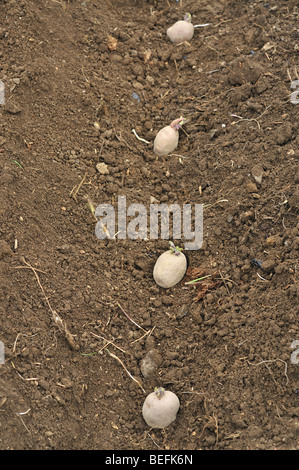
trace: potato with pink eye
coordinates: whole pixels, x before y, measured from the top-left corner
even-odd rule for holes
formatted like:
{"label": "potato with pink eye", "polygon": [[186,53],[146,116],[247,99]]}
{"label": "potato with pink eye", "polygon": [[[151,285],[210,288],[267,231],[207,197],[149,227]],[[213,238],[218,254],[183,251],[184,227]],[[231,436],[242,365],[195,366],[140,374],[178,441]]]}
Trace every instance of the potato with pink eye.
{"label": "potato with pink eye", "polygon": [[173,25],[167,29],[167,35],[171,42],[175,43],[179,43],[191,40],[194,34],[194,26],[191,22],[191,15],[190,13],[186,13],[183,20],[178,21]]}
{"label": "potato with pink eye", "polygon": [[177,148],[179,139],[179,130],[186,121],[184,118],[180,117],[172,122],[170,125],[163,128],[158,132],[155,138],[154,143],[153,149],[155,154],[159,156],[165,156],[173,152]]}
{"label": "potato with pink eye", "polygon": [[175,421],[180,406],[180,402],[178,398],[174,393],[170,391],[166,391],[163,387],[156,387],[154,391],[147,396],[144,402],[142,410],[142,414],[145,421],[151,428],[164,428],[168,426]]}

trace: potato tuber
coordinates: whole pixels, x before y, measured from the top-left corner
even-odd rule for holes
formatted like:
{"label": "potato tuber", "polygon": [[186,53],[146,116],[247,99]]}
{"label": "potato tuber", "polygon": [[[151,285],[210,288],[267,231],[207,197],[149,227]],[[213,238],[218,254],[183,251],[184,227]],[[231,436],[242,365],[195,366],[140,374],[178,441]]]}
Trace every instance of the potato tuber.
{"label": "potato tuber", "polygon": [[160,255],[155,264],[153,271],[153,277],[155,281],[159,286],[164,288],[168,288],[172,287],[181,281],[185,275],[187,268],[187,260],[185,256],[178,247],[175,247],[172,242],[170,242],[171,246],[170,250],[167,251]]}
{"label": "potato tuber", "polygon": [[184,118],[180,117],[172,122],[169,126],[162,128],[157,134],[154,141],[154,145],[153,149],[157,156],[164,156],[169,154],[177,148],[179,139],[179,130],[186,121]]}
{"label": "potato tuber", "polygon": [[191,15],[190,13],[186,13],[183,20],[178,21],[173,25],[169,28],[167,30],[167,35],[171,42],[176,43],[180,43],[185,41],[189,41],[192,39],[194,32],[194,27],[192,23],[191,22]]}
{"label": "potato tuber", "polygon": [[164,428],[168,426],[175,421],[176,417],[178,411],[180,406],[180,402],[178,398],[174,393],[170,391],[165,391],[164,387],[156,387],[154,391],[147,396],[144,402],[142,410],[142,414],[145,421],[150,427],[155,428]]}

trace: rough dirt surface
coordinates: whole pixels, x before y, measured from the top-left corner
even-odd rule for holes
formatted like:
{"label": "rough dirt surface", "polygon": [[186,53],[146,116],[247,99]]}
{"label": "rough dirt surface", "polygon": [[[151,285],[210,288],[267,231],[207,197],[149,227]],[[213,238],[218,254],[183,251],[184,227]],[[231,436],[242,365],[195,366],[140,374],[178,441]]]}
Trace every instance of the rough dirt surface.
{"label": "rough dirt surface", "polygon": [[[298,103],[290,86],[298,77],[298,1],[256,1],[194,0],[173,1],[111,0],[0,0],[0,80],[5,84],[5,103],[0,106],[0,338],[5,348],[5,363],[0,366],[0,449],[194,450],[299,449],[299,359],[291,345],[299,338],[298,313],[298,257],[299,235]],[[87,197],[95,206],[108,202],[117,209],[117,196],[127,196],[127,204],[140,203],[148,208],[151,202],[204,204],[204,242],[201,250],[187,251],[189,266],[187,275],[179,285],[167,290],[157,287],[151,275],[156,258],[168,247],[168,240],[99,240],[95,235],[95,222]],[[143,400],[158,385],[176,393],[182,403],[176,421],[164,430],[149,429],[141,415]],[[182,115],[188,120],[181,132],[176,156],[155,157],[152,143],[158,130]],[[176,45],[169,42],[164,31],[189,11],[195,24],[212,23],[209,27],[196,28],[192,41]],[[155,367],[147,378],[141,373],[141,360],[150,350]],[[204,273],[209,277],[195,285],[184,284]],[[174,241],[184,247],[184,239]]]}

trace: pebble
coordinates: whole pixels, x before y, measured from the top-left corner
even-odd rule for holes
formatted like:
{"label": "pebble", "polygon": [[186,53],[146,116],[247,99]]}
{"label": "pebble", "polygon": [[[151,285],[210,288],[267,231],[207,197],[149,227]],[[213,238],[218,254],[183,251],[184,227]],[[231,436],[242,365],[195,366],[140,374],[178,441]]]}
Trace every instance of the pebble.
{"label": "pebble", "polygon": [[97,172],[98,171],[101,175],[105,175],[109,174],[109,170],[108,165],[103,162],[101,162],[96,165]]}
{"label": "pebble", "polygon": [[105,130],[102,134],[102,138],[110,138],[112,135],[113,131],[111,130]]}
{"label": "pebble", "polygon": [[153,375],[156,370],[162,362],[162,357],[159,352],[155,349],[151,349],[145,356],[141,361],[140,366],[141,371],[143,376],[146,378],[148,378]]}
{"label": "pebble", "polygon": [[166,184],[162,184],[162,191],[168,192],[172,190],[171,189],[170,185],[165,183]]}
{"label": "pebble", "polygon": [[250,210],[250,211],[243,212],[240,216],[240,220],[242,223],[246,222],[250,220],[254,220],[255,218],[255,214],[254,212]]}
{"label": "pebble", "polygon": [[144,86],[139,82],[135,81],[134,83],[133,81],[133,86],[135,89],[140,90],[140,91],[144,89]]}
{"label": "pebble", "polygon": [[146,77],[146,81],[152,86],[154,86],[155,82],[154,78],[152,76],[148,75]]}
{"label": "pebble", "polygon": [[247,191],[250,193],[254,193],[258,192],[258,189],[256,184],[252,182],[249,182],[246,186]]}
{"label": "pebble", "polygon": [[257,184],[261,185],[264,173],[264,170],[262,165],[261,164],[257,164],[252,168],[251,172],[254,179]]}
{"label": "pebble", "polygon": [[176,315],[176,319],[181,319],[188,315],[189,313],[189,309],[187,305],[185,304],[184,303],[178,311]]}

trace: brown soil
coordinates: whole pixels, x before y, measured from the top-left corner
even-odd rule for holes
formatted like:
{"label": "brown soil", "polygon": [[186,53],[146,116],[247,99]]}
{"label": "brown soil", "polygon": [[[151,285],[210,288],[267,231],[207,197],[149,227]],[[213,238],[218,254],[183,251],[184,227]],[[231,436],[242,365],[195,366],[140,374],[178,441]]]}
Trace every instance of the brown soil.
{"label": "brown soil", "polygon": [[[0,106],[0,297],[0,339],[5,345],[5,363],[0,366],[0,449],[196,450],[205,449],[299,449],[299,364],[291,360],[292,342],[299,339],[298,314],[298,181],[298,105],[291,101],[291,81],[298,79],[298,1],[161,0],[156,2],[137,0],[0,0],[0,78],[5,86],[5,104]],[[95,235],[95,219],[86,202],[116,204],[118,195],[126,195],[128,203],[150,204],[153,197],[163,203],[204,204],[204,243],[201,250],[186,252],[189,262],[188,275],[179,285],[165,291],[154,283],[151,270],[158,255],[168,248],[168,240],[99,240]],[[164,430],[149,429],[141,415],[143,400],[157,385],[175,392],[182,403],[176,421]],[[155,133],[180,115],[188,119],[181,134],[176,156],[157,158],[152,150]],[[197,28],[191,42],[173,46],[164,34],[167,28],[189,10],[195,24],[212,23],[209,27]],[[158,350],[161,361],[150,377],[142,376],[140,362],[151,349]],[[213,275],[214,284],[186,286],[184,282],[203,272]],[[110,173],[101,175],[95,166],[103,161]],[[139,141],[132,131],[149,143]]]}

